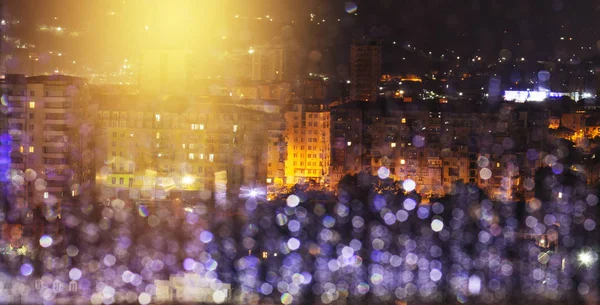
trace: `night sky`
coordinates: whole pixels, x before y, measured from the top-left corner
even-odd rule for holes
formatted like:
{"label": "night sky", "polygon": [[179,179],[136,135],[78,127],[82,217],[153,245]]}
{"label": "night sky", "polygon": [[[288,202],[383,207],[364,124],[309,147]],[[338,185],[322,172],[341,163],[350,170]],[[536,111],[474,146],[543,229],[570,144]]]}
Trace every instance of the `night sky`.
{"label": "night sky", "polygon": [[[281,39],[284,28],[291,25],[294,29],[293,35],[283,37],[299,44],[306,54],[315,49],[324,55],[319,69],[329,72],[348,61],[349,45],[353,38],[368,36],[384,39],[384,71],[408,70],[415,69],[398,58],[431,51],[430,60],[437,61],[443,53],[447,58],[481,56],[485,59],[495,59],[503,48],[514,56],[542,60],[576,56],[584,58],[597,53],[596,42],[600,39],[599,28],[600,1],[588,0],[569,1],[553,0],[512,0],[494,1],[466,0],[454,1],[426,0],[328,1],[290,1],[256,0],[251,1],[221,1],[218,6],[206,1],[195,1],[192,10],[196,10],[200,20],[204,14],[217,14],[228,25],[213,31],[218,36],[222,32],[239,39],[228,44],[225,48],[234,48]],[[8,34],[36,44],[36,52],[59,49],[90,65],[103,61],[135,55],[139,49],[139,27],[123,26],[135,22],[142,24],[143,20],[131,20],[140,17],[139,10],[147,10],[151,1],[95,1],[85,2],[69,0],[36,1],[32,0],[2,0],[2,15],[4,19],[17,18],[21,21],[19,25],[4,31]],[[76,38],[55,37],[41,34],[35,27],[41,24],[58,24],[69,29],[79,29],[84,35]],[[250,20],[255,16],[273,15],[274,22]],[[199,45],[211,41],[205,37],[198,37]],[[145,14],[146,18],[160,18],[160,14]],[[248,20],[232,19],[237,13]],[[416,48],[405,55],[408,44]],[[356,15],[346,11],[357,6]],[[241,35],[243,31],[250,32],[250,36]],[[4,45],[3,52],[12,51]],[[116,11],[116,16],[107,13]],[[312,22],[310,13],[315,15]]]}

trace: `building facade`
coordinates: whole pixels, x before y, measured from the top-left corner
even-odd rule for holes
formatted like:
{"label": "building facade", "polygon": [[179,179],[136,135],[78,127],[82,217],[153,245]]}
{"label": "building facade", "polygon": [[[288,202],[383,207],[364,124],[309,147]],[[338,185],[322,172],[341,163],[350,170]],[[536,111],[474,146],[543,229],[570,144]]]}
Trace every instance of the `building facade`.
{"label": "building facade", "polygon": [[287,156],[285,162],[285,176],[287,185],[292,185],[298,183],[311,182],[329,185],[330,155],[331,151],[330,144],[330,114],[327,105],[319,102],[311,103],[308,99],[302,102],[293,104],[289,110],[284,113],[286,125],[284,136],[287,144]]}
{"label": "building facade", "polygon": [[11,179],[16,180],[14,198],[29,208],[43,206],[55,207],[54,213],[60,218],[60,207],[63,199],[78,196],[84,188],[93,186],[93,156],[91,136],[94,124],[90,115],[90,98],[85,79],[61,75],[28,77],[12,75],[5,79],[3,86],[8,92],[8,131],[11,138]]}
{"label": "building facade", "polygon": [[380,41],[374,40],[355,40],[351,46],[350,61],[351,84],[350,95],[351,100],[370,101],[374,101],[377,97],[377,92],[381,76],[382,54],[382,46]]}
{"label": "building facade", "polygon": [[137,97],[122,97],[128,104],[114,99],[112,103],[100,103],[98,115],[98,142],[102,144],[104,157],[97,164],[100,173],[97,177],[97,184],[102,185],[104,199],[118,196],[119,191],[125,191],[133,198],[163,199],[178,193],[185,198],[202,198],[214,192],[218,183],[225,183],[229,195],[239,194],[240,187],[263,184],[266,180],[266,176],[268,128],[264,113],[229,105],[225,105],[205,100],[191,100],[175,98],[162,101],[150,101]]}
{"label": "building facade", "polygon": [[440,104],[433,102],[404,103],[384,100],[379,100],[374,103],[366,103],[359,101],[334,106],[330,108],[332,125],[331,129],[332,153],[330,174],[333,186],[346,174],[354,174],[363,171],[375,176],[401,181],[411,179],[416,183],[415,191],[425,196],[441,196],[449,193],[457,182],[472,183],[485,190],[491,197],[501,200],[512,200],[518,192],[528,198],[531,192],[524,181],[533,178],[536,170],[544,164],[541,152],[548,149],[549,145],[547,132],[548,112],[531,106],[516,106],[508,103],[493,111],[481,110],[477,104]]}

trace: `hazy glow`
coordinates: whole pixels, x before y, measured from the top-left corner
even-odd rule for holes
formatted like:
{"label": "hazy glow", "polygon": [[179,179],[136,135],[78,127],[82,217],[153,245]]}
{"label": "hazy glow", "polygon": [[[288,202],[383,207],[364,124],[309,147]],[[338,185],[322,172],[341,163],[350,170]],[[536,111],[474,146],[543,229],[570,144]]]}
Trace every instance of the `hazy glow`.
{"label": "hazy glow", "polygon": [[191,176],[184,176],[182,179],[182,183],[185,184],[193,184],[195,182],[195,178]]}

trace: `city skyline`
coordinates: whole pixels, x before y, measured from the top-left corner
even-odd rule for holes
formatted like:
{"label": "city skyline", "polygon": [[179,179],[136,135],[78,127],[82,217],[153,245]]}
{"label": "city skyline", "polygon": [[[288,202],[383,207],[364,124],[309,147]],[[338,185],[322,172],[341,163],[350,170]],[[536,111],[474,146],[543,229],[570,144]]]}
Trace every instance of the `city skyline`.
{"label": "city skyline", "polygon": [[596,304],[600,298],[598,267],[600,172],[600,61],[595,40],[597,6],[589,0],[575,3],[531,1],[492,3],[475,0],[453,4],[436,1],[331,1],[285,2],[268,0],[215,2],[186,0],[168,2],[127,0],[86,3],[70,1],[8,1],[0,12],[2,39],[0,49],[0,304],[161,304],[184,303],[237,304],[500,304]]}

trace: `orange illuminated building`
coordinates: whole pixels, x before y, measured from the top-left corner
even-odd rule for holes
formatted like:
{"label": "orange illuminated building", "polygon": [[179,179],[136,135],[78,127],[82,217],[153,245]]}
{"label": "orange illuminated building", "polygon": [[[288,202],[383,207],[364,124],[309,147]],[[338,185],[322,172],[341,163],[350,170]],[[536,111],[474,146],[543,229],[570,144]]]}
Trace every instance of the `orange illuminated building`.
{"label": "orange illuminated building", "polygon": [[306,102],[304,103],[294,104],[291,110],[285,113],[285,120],[287,124],[284,135],[287,143],[287,157],[285,163],[285,168],[286,184],[289,185],[311,181],[325,184],[329,183],[330,147],[330,113],[327,106],[319,103],[311,104]]}

